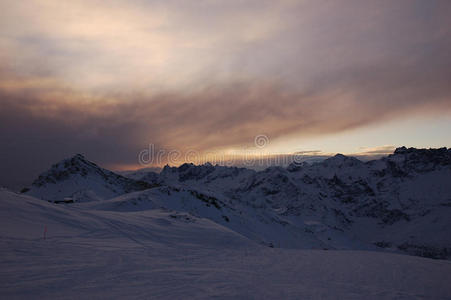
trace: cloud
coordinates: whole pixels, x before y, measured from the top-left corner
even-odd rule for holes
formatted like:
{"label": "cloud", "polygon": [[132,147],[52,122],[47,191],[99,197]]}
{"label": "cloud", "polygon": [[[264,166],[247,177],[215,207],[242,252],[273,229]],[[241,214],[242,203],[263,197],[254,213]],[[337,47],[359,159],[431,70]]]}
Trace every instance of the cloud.
{"label": "cloud", "polygon": [[[435,98],[424,97],[419,90],[416,98],[396,98],[396,102],[390,102],[384,98],[393,99],[398,95],[396,90],[369,101],[358,101],[358,97],[350,95],[352,90],[346,92],[338,91],[333,88],[300,93],[282,88],[274,84],[251,82],[212,87],[198,92],[185,94],[171,93],[149,96],[132,94],[119,97],[94,96],[62,86],[54,85],[56,81],[25,80],[23,87],[20,82],[8,83],[4,89],[0,84],[0,137],[5,146],[0,150],[1,164],[9,170],[28,170],[34,175],[56,160],[77,152],[85,153],[93,160],[105,165],[136,164],[138,152],[152,142],[159,149],[186,151],[190,150],[203,151],[251,146],[255,136],[263,132],[274,138],[296,133],[300,140],[310,137],[336,133],[414,114],[426,115],[427,111],[445,113],[450,110],[450,102],[439,93]],[[357,86],[354,92],[362,95],[361,86]]]}
{"label": "cloud", "polygon": [[392,154],[396,148],[395,146],[389,145],[384,145],[386,146],[370,147],[361,147],[360,149],[361,151],[357,153],[354,154],[356,155],[385,155]]}
{"label": "cloud", "polygon": [[421,115],[449,115],[451,111],[451,5],[449,1],[254,1],[114,1],[107,5],[99,1],[26,1],[4,1],[0,5],[0,138],[6,144],[0,150],[0,164],[10,170],[22,169],[33,175],[54,161],[78,151],[105,165],[134,164],[141,149],[151,143],[162,149],[209,151],[250,146],[257,134],[265,133],[275,140],[291,134],[303,139],[368,127],[386,121]]}
{"label": "cloud", "polygon": [[[362,72],[356,80],[323,85],[318,90],[310,89],[302,93],[271,82],[241,82],[206,88],[194,93],[166,93],[157,95],[131,94],[97,96],[71,89],[51,79],[41,80],[31,79],[1,82],[0,89],[2,108],[2,134],[9,134],[28,126],[36,130],[42,129],[41,136],[48,137],[54,134],[58,136],[70,136],[71,147],[78,148],[74,145],[102,144],[111,148],[120,141],[119,148],[129,149],[129,154],[138,151],[138,146],[153,143],[161,147],[185,150],[194,149],[199,151],[251,144],[255,135],[264,132],[274,138],[295,133],[301,138],[317,135],[335,133],[407,115],[450,110],[451,106],[448,96],[451,92],[446,82],[424,82],[412,87],[400,84],[397,88],[386,88],[392,85],[393,75],[385,77]],[[374,80],[383,91],[378,93],[374,86]],[[415,75],[405,74],[399,78],[409,77],[415,79]]]}
{"label": "cloud", "polygon": [[240,79],[251,80],[261,77],[265,80],[278,80],[292,86],[305,87],[314,84],[331,73],[336,74],[349,67],[372,66],[389,63],[414,65],[421,57],[448,61],[449,37],[451,4],[447,1],[358,1],[352,0],[330,1],[198,1],[191,3],[184,1],[111,1],[108,5],[98,1],[77,0],[68,2],[31,0],[26,2],[4,1],[0,4],[0,50],[3,61],[9,61],[16,72],[28,74],[38,72],[50,73],[80,88],[119,92],[139,89],[152,92],[177,89],[183,91],[207,87],[215,81],[221,82]]}

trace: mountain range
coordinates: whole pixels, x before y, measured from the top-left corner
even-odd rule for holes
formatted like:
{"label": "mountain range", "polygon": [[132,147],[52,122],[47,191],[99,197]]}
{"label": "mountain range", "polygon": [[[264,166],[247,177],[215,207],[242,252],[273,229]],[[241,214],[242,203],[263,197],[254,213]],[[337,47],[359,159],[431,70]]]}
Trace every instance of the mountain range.
{"label": "mountain range", "polygon": [[63,205],[76,210],[83,209],[111,212],[139,212],[158,209],[170,212],[177,218],[207,219],[255,243],[274,248],[344,250],[368,250],[408,254],[439,259],[451,259],[451,149],[418,149],[401,147],[389,156],[366,162],[339,154],[320,162],[312,163],[293,163],[287,167],[272,167],[259,171],[243,168],[207,164],[197,165],[187,163],[177,167],[166,166],[158,173],[151,171],[126,172],[121,175],[102,168],[79,154],[58,163],[42,174],[28,187],[22,190],[22,194],[53,203],[68,199],[75,203]]}

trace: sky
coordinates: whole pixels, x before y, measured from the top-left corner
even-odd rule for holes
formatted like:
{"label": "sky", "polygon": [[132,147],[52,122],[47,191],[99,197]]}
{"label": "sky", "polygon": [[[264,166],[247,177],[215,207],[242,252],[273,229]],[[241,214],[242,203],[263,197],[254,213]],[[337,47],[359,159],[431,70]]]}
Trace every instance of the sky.
{"label": "sky", "polygon": [[[2,0],[0,8],[0,185],[15,186],[26,184],[58,160],[80,153],[103,166],[118,170],[142,167],[139,162],[140,153],[151,145],[155,151],[240,154],[256,150],[269,154],[310,153],[315,154],[353,154],[390,153],[397,146],[428,147],[451,147],[451,1],[445,0],[308,0],[258,0],[183,0],[72,1],[36,0],[22,1]],[[189,160],[186,155],[181,155],[173,164]],[[264,144],[256,144],[262,136]]]}

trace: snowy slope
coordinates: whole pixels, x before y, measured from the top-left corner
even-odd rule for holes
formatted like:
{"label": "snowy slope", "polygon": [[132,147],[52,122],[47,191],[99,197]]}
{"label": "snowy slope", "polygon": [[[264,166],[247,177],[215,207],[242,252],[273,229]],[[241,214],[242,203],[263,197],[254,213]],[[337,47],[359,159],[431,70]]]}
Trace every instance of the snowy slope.
{"label": "snowy slope", "polygon": [[56,201],[60,201],[67,197],[70,197],[77,201],[85,202],[111,198],[115,196],[134,191],[141,190],[151,187],[148,183],[127,178],[102,168],[87,160],[82,155],[78,154],[70,158],[62,161],[54,165],[47,171],[42,174],[32,183],[31,187],[24,189],[25,193],[32,196],[46,200]]}
{"label": "snowy slope", "polygon": [[91,209],[111,211],[142,211],[156,209],[164,209],[187,212],[193,216],[209,219],[242,235],[260,244],[275,247],[315,249],[329,248],[328,245],[313,235],[306,231],[311,225],[292,223],[284,221],[273,211],[261,210],[234,202],[225,197],[218,197],[199,190],[184,188],[166,187],[166,186],[128,194],[102,202],[94,202],[84,206]]}
{"label": "snowy slope", "polygon": [[[70,236],[70,240],[75,243],[83,243],[93,237],[100,240],[105,239],[113,239],[128,247],[140,246],[142,243],[149,242],[149,246],[156,244],[167,245],[176,243],[185,244],[192,243],[198,245],[203,243],[218,246],[237,246],[251,244],[247,239],[207,219],[200,219],[187,213],[159,209],[138,211],[123,213],[91,209],[86,209],[84,204],[69,206],[59,205],[42,201],[33,197],[18,194],[5,190],[0,190],[0,217],[3,223],[0,233],[3,238],[18,239],[27,239],[38,240],[42,238],[47,227],[46,238],[53,241],[63,240]],[[102,242],[102,247],[115,247]]]}
{"label": "snowy slope", "polygon": [[146,168],[130,171],[120,171],[116,172],[116,173],[125,177],[140,181],[154,182],[158,180],[158,175],[161,171],[163,169],[156,167],[148,167],[150,168]]}
{"label": "snowy slope", "polygon": [[[0,261],[0,299],[25,299],[34,298],[61,299],[100,298],[104,299],[119,298],[135,299],[152,298],[173,299],[178,298],[291,299],[382,299],[445,299],[451,296],[449,281],[451,274],[451,262],[410,256],[373,252],[349,251],[293,250],[264,247],[250,241],[242,236],[215,223],[186,213],[159,209],[136,210],[123,208],[119,211],[100,210],[91,203],[68,205],[58,205],[1,189],[0,194],[0,249],[2,257]],[[47,232],[45,241],[42,234],[46,225]]]}

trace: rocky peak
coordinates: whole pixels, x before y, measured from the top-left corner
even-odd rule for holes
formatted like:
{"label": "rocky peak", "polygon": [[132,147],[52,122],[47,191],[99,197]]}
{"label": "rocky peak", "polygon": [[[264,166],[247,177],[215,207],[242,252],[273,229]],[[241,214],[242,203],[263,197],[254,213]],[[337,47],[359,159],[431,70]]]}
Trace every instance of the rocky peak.
{"label": "rocky peak", "polygon": [[361,161],[354,157],[352,157],[346,156],[342,154],[336,154],[336,155],[327,159],[321,163],[319,164],[322,164],[327,167],[334,166],[347,166],[351,167],[356,165],[363,164]]}
{"label": "rocky peak", "polygon": [[73,177],[73,176],[77,177],[86,178],[89,176],[100,177],[106,182],[117,182],[128,185],[133,185],[136,181],[124,177],[120,175],[100,167],[94,163],[88,160],[82,154],[77,154],[67,159],[65,159],[55,164],[47,171],[41,174],[31,185],[38,187],[48,184],[55,184]]}
{"label": "rocky peak", "polygon": [[436,149],[423,149],[400,147],[395,150],[394,154],[388,156],[387,160],[391,163],[395,163],[401,168],[406,169],[404,170],[413,169],[419,171],[431,170],[432,169],[439,166],[447,166],[451,165],[451,150],[445,147]]}
{"label": "rocky peak", "polygon": [[215,167],[210,164],[200,165],[195,165],[192,163],[185,163],[178,168],[179,176],[179,180],[181,181],[192,180],[198,180],[203,178],[214,171]]}
{"label": "rocky peak", "polygon": [[69,158],[61,161],[55,164],[47,171],[41,174],[32,184],[29,188],[23,189],[23,192],[41,199],[52,200],[60,200],[66,197],[76,197],[80,201],[89,201],[108,198],[125,193],[142,190],[153,187],[149,183],[125,177],[100,167],[86,159],[83,155],[77,154]]}
{"label": "rocky peak", "polygon": [[47,183],[55,183],[69,178],[71,174],[79,174],[84,177],[91,173],[102,173],[102,169],[95,164],[87,160],[86,160],[84,156],[80,154],[77,154],[69,158],[61,161],[55,164],[47,171],[41,174],[32,184],[36,186],[41,186]]}

